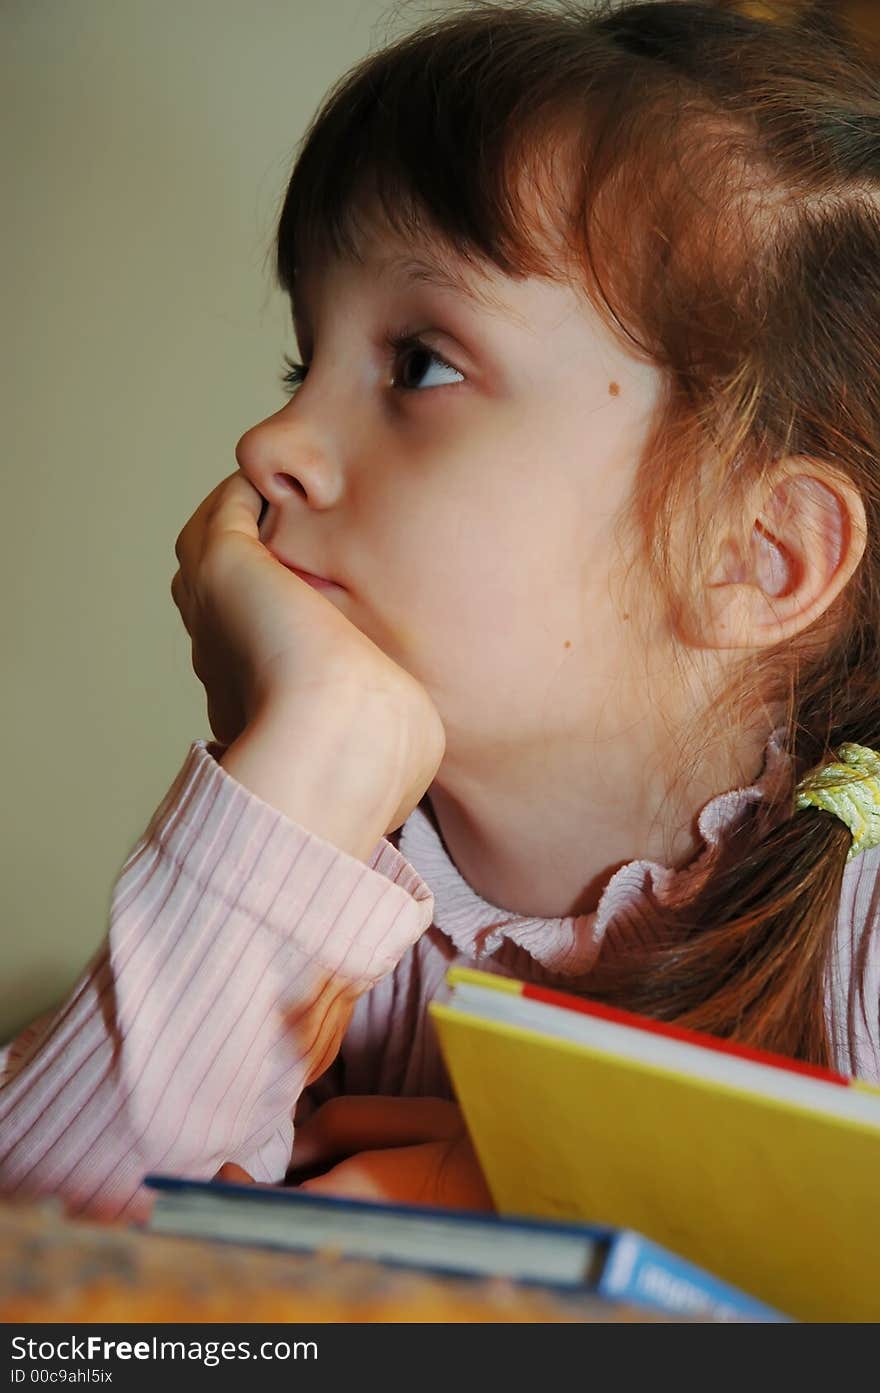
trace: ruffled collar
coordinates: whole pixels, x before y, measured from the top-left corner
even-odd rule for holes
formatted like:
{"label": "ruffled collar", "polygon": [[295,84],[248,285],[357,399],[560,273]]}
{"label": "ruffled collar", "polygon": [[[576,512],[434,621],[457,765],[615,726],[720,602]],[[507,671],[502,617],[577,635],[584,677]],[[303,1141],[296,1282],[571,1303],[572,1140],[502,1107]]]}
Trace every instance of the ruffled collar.
{"label": "ruffled collar", "polygon": [[767,799],[768,807],[776,806],[791,779],[791,758],[782,745],[780,730],[768,740],[762,773],[751,786],[718,795],[706,804],[698,816],[698,830],[702,845],[686,867],[674,869],[644,859],[620,866],[606,886],[596,910],[586,914],[553,919],[522,915],[484,901],[458,871],[445,846],[427,797],[415,808],[400,831],[399,850],[421,876],[434,894],[434,923],[464,955],[477,959],[495,954],[506,942],[518,945],[550,973],[566,977],[581,976],[592,967],[603,944],[616,951],[657,941],[657,908],[679,906],[697,894],[709,874],[725,837],[738,825],[749,806]]}

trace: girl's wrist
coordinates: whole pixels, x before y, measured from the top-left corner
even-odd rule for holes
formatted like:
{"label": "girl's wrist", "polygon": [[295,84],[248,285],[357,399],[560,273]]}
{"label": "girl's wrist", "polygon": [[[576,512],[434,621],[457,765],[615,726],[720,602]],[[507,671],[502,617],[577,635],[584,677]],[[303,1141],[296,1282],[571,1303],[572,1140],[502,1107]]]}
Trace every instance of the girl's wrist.
{"label": "girl's wrist", "polygon": [[228,774],[270,806],[318,836],[367,864],[376,846],[389,827],[397,803],[393,780],[393,739],[386,742],[364,727],[362,707],[342,702],[335,712],[315,711],[313,702],[306,710],[292,702],[265,709],[224,752],[219,761]]}

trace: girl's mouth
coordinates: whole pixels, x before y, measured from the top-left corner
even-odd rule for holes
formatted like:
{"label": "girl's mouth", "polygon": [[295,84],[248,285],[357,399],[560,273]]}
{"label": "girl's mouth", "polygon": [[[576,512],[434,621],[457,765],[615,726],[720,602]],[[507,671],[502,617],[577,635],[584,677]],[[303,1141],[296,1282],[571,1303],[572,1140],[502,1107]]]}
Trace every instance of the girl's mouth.
{"label": "girl's mouth", "polygon": [[333,588],[337,588],[336,583],[326,578],[314,574],[292,565],[286,563],[282,563],[302,579],[315,588],[320,589]]}

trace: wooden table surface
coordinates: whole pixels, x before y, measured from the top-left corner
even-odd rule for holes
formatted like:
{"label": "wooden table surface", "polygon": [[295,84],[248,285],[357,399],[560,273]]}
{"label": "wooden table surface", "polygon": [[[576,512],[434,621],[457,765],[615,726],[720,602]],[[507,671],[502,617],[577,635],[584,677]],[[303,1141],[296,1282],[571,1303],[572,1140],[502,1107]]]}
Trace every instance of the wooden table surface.
{"label": "wooden table surface", "polygon": [[424,1273],[324,1253],[309,1255],[155,1235],[134,1228],[66,1218],[59,1201],[13,1202],[0,1200],[0,1322],[133,1322],[652,1322],[674,1320],[589,1296],[518,1286],[504,1279],[463,1279]]}

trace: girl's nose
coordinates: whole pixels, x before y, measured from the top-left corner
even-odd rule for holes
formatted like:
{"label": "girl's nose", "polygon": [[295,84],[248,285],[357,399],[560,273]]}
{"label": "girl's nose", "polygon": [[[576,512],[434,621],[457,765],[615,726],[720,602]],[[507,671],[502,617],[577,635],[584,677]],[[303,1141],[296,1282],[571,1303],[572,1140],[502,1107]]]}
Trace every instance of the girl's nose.
{"label": "girl's nose", "polygon": [[341,496],[342,475],[329,444],[316,439],[315,430],[306,426],[302,419],[292,420],[286,408],[246,431],[236,445],[235,456],[239,466],[253,485],[271,506],[283,508],[305,504],[312,508],[322,509],[334,506]]}

